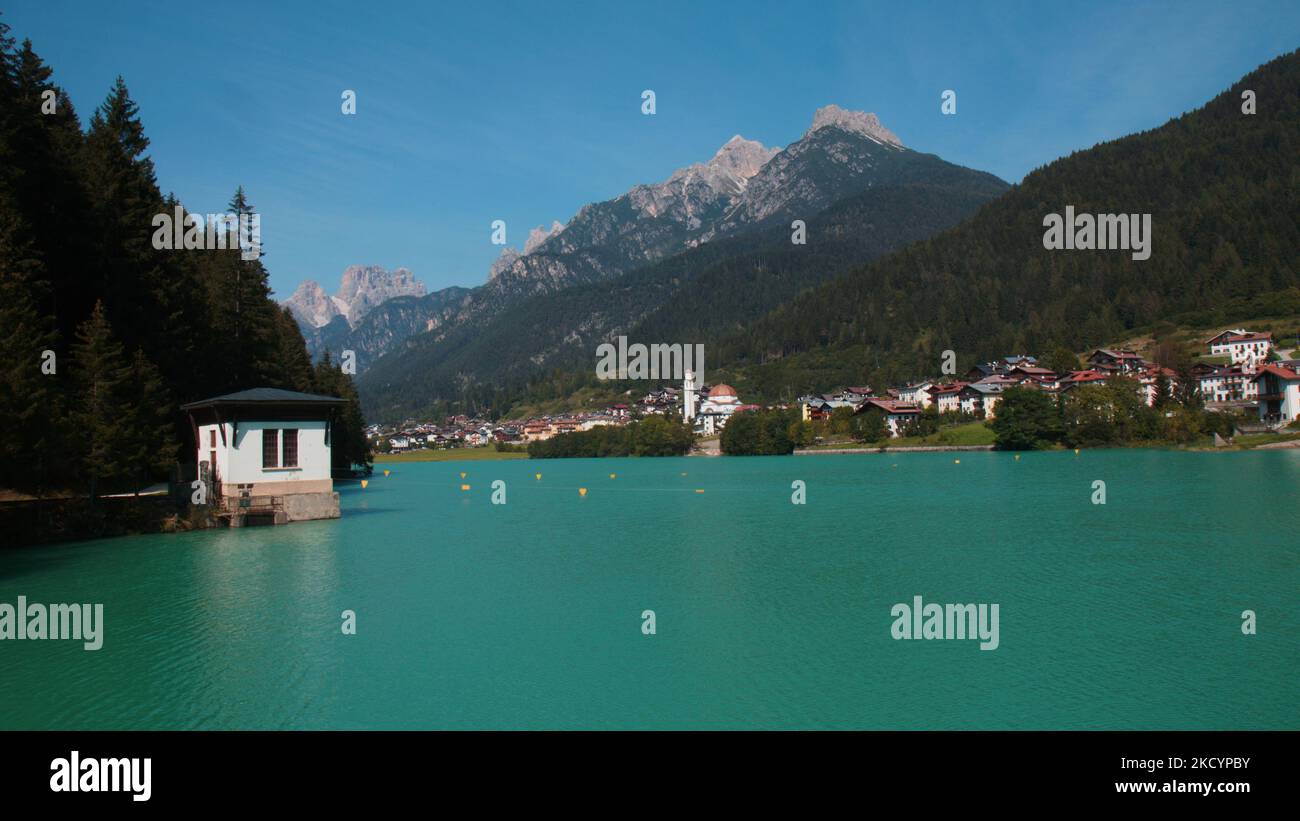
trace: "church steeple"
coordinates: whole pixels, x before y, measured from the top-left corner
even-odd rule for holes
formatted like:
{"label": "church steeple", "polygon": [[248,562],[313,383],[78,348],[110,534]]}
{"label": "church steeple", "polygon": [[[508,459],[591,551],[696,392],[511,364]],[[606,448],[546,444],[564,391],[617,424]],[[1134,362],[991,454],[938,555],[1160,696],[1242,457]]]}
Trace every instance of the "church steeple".
{"label": "church steeple", "polygon": [[683,385],[683,421],[689,424],[693,421],[696,415],[697,393],[698,388],[693,371],[687,370],[685,373],[685,379]]}

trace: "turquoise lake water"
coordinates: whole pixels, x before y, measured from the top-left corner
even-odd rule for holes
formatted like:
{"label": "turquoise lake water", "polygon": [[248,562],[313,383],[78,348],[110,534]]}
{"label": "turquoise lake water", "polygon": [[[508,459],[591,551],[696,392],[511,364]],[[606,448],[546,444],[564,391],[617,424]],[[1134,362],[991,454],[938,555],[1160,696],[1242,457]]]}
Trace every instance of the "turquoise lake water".
{"label": "turquoise lake water", "polygon": [[[94,652],[73,641],[0,641],[0,727],[93,729],[426,728],[1300,729],[1300,530],[1295,519],[1300,451],[1225,453],[1114,450],[1013,455],[985,452],[795,457],[570,460],[396,464],[391,476],[342,486],[343,519],[286,526],[137,537],[0,551],[0,602],[101,602],[105,608],[105,645]],[[933,603],[998,603],[1000,647],[986,652],[971,640],[894,640],[891,608],[918,595]],[[340,612],[355,610],[357,635],[342,634]],[[490,483],[506,481],[506,505],[492,505]],[[1243,635],[1241,613],[1257,613],[1257,635]],[[794,480],[806,482],[807,504],[790,503]],[[1106,505],[1092,504],[1094,480],[1106,482]],[[656,634],[641,632],[645,609],[655,610]]]}

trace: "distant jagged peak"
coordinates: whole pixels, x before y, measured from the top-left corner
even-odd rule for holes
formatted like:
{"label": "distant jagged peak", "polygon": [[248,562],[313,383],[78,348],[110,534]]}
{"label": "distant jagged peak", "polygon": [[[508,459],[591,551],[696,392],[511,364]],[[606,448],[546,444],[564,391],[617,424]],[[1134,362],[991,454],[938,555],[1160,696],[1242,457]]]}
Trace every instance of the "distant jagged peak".
{"label": "distant jagged peak", "polygon": [[304,280],[285,303],[301,321],[314,327],[323,327],[336,316],[343,316],[353,326],[368,311],[389,299],[399,296],[425,296],[426,288],[408,268],[400,267],[389,271],[378,265],[353,265],[344,270],[338,292],[330,297],[315,280]]}
{"label": "distant jagged peak", "polygon": [[806,137],[825,127],[834,126],[851,133],[855,133],[879,143],[901,148],[904,146],[897,136],[883,126],[878,117],[873,113],[848,110],[834,104],[829,104],[816,110],[812,125],[804,135]]}
{"label": "distant jagged peak", "polygon": [[351,305],[359,296],[364,299],[372,299],[376,296],[397,295],[424,296],[426,291],[424,284],[415,278],[414,274],[408,269],[400,266],[390,271],[378,265],[352,265],[344,270],[341,280],[340,288],[336,296]]}
{"label": "distant jagged peak", "polygon": [[492,263],[489,270],[488,281],[494,280],[504,272],[512,267],[517,260],[522,256],[513,246],[507,246],[502,248],[501,252],[497,259]]}
{"label": "distant jagged peak", "polygon": [[308,279],[301,282],[290,297],[283,302],[300,321],[313,327],[323,327],[341,312],[317,281]]}
{"label": "distant jagged peak", "polygon": [[553,220],[551,227],[547,229],[540,225],[532,229],[524,245],[524,254],[531,254],[549,239],[562,231],[564,227],[559,221]]}
{"label": "distant jagged peak", "polygon": [[639,186],[632,191],[634,200],[639,199],[638,192],[650,192],[657,198],[669,193],[674,196],[679,196],[692,185],[703,185],[720,195],[730,197],[742,192],[750,179],[774,156],[780,152],[780,148],[767,148],[757,141],[748,140],[739,135],[735,135],[720,147],[710,160],[693,164],[677,170],[664,182],[647,186]]}
{"label": "distant jagged peak", "polygon": [[720,147],[706,165],[727,170],[740,177],[747,179],[757,173],[760,168],[778,152],[780,148],[767,148],[761,142],[746,139],[737,133]]}
{"label": "distant jagged peak", "polygon": [[324,291],[319,282],[313,279],[306,279],[301,281],[290,298],[292,299],[294,296],[315,297],[319,295],[324,295]]}

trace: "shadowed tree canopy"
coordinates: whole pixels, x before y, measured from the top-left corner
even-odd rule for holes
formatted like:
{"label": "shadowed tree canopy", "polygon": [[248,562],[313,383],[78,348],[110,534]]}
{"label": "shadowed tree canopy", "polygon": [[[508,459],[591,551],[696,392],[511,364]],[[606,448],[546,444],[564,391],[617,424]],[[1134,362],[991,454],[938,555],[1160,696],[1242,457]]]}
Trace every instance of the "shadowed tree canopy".
{"label": "shadowed tree canopy", "polygon": [[[192,462],[194,443],[178,404],[251,387],[266,386],[339,395],[351,399],[342,417],[336,458],[368,464],[360,406],[348,375],[313,370],[300,330],[273,299],[263,259],[243,260],[233,236],[225,249],[155,248],[155,216],[172,214],[179,202],[159,189],[140,110],[123,78],[117,77],[84,131],[66,95],[28,41],[18,46],[0,21],[0,413],[24,432],[0,441],[0,487],[28,489],[134,490],[165,477],[176,458]],[[229,203],[233,214],[256,212],[241,185]]]}

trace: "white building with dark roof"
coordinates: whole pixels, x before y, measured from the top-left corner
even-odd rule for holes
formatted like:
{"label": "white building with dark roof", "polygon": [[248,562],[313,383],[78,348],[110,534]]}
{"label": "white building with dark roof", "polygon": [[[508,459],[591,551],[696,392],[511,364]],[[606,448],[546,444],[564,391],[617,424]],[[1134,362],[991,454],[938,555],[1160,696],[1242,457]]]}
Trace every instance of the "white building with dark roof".
{"label": "white building with dark roof", "polygon": [[338,518],[340,514],[338,495],[333,489],[331,466],[331,434],[334,420],[347,401],[340,398],[269,388],[255,388],[182,405],[191,422],[199,480],[203,483],[209,509],[234,527],[261,520],[277,524],[300,520]]}

